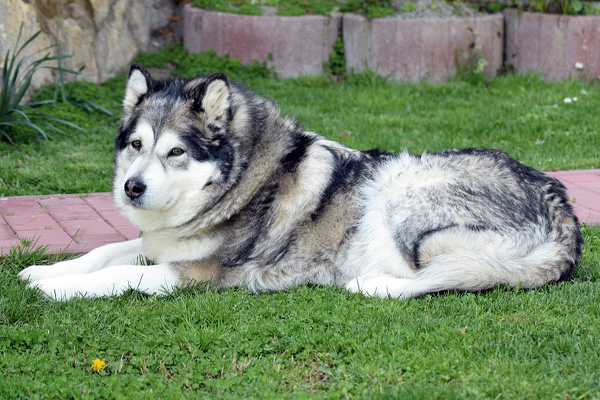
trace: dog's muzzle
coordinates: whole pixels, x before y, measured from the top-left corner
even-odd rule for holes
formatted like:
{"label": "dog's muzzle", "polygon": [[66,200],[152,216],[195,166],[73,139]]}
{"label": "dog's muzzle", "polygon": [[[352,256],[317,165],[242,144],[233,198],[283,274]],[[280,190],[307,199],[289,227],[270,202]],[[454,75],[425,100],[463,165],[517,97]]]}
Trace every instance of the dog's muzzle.
{"label": "dog's muzzle", "polygon": [[137,179],[133,178],[129,179],[125,182],[124,188],[126,195],[131,199],[136,199],[140,197],[145,191],[147,187],[143,182]]}

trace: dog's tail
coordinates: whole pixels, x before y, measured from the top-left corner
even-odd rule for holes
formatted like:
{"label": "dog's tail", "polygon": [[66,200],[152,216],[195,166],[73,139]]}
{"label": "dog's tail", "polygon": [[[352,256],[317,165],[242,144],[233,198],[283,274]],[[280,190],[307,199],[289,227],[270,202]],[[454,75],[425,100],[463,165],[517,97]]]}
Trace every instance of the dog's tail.
{"label": "dog's tail", "polygon": [[[490,241],[485,240],[466,243],[453,251],[440,253],[432,257],[419,271],[415,279],[406,280],[391,297],[411,298],[428,293],[452,290],[469,291],[485,290],[503,284],[525,288],[534,288],[550,282],[558,282],[567,279],[575,268],[581,256],[581,249],[583,242],[579,227],[579,223],[568,200],[565,187],[558,181],[549,177],[549,181],[546,187],[544,202],[547,206],[547,228],[544,240],[524,245],[522,238],[520,242],[502,240],[501,244],[490,250]],[[515,250],[528,248],[526,252]],[[465,236],[464,241],[471,240]]]}

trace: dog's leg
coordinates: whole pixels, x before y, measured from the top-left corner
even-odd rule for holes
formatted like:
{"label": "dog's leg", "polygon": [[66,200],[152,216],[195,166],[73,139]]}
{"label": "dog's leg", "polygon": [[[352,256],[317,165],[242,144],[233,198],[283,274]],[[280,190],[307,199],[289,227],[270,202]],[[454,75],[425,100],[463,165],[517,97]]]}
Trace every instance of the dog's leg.
{"label": "dog's leg", "polygon": [[29,280],[33,283],[39,280],[71,274],[83,274],[95,271],[113,265],[134,264],[142,253],[142,238],[134,240],[110,244],[97,248],[82,256],[71,260],[60,262],[50,266],[46,265],[37,265],[26,268],[19,273],[20,278],[24,280]]}
{"label": "dog's leg", "polygon": [[365,275],[353,279],[347,283],[346,282],[345,288],[351,292],[358,293],[371,297],[390,298],[405,298],[405,292],[403,288],[410,283],[411,283],[412,279],[407,279],[397,278],[390,275]]}
{"label": "dog's leg", "polygon": [[133,289],[150,294],[166,293],[182,283],[181,275],[170,264],[159,264],[150,266],[128,265],[111,266],[94,272],[81,274],[69,274],[35,281],[29,285],[37,287],[47,296],[58,300],[65,301],[78,296],[91,298],[102,296],[119,295],[129,289]]}

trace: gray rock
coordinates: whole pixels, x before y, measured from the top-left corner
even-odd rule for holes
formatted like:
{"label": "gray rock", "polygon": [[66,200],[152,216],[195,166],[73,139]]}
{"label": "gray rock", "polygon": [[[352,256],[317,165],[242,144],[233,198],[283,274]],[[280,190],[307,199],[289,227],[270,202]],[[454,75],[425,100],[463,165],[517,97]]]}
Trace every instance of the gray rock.
{"label": "gray rock", "polygon": [[[27,48],[25,54],[30,54],[32,60],[46,53],[39,51],[59,42],[62,54],[73,54],[70,59],[65,60],[65,67],[76,70],[85,66],[81,78],[95,82],[101,82],[127,69],[136,53],[157,48],[159,44],[152,34],[155,30],[168,24],[170,19],[178,11],[172,0],[64,0],[42,1],[0,0],[0,9],[5,11],[0,14],[0,52],[3,60],[7,50],[14,48],[21,23],[24,23],[21,44],[39,30],[43,33]],[[38,88],[43,84],[53,82],[52,70],[41,70],[34,77],[32,88]],[[45,50],[55,54],[55,49]]]}

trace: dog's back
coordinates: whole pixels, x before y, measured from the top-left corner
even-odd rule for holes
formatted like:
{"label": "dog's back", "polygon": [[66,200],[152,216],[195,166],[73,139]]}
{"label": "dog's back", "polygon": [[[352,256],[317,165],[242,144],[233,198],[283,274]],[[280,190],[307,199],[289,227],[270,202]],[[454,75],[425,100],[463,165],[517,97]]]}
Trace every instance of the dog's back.
{"label": "dog's back", "polygon": [[[339,285],[372,296],[409,298],[432,292],[452,290],[478,291],[505,284],[530,288],[567,278],[581,256],[582,236],[563,186],[556,180],[523,165],[500,152],[482,149],[451,150],[419,156],[357,151],[304,130],[294,119],[281,115],[277,105],[218,74],[188,79],[154,81],[144,67],[132,65],[123,104],[123,117],[115,148],[114,197],[119,210],[144,232],[142,239],[97,249],[82,257],[48,268],[33,265],[20,273],[48,294],[67,299],[81,292],[90,297],[121,292],[132,286],[152,294],[190,283],[210,281],[217,287],[242,286],[255,291],[284,289],[303,284]],[[138,259],[140,253],[159,262],[151,268],[128,265]]]}
{"label": "dog's back", "polygon": [[363,216],[360,221],[356,244],[344,262],[352,266],[352,274],[359,277],[346,283],[349,289],[385,296],[409,298],[425,293],[450,290],[478,291],[502,284],[530,288],[566,279],[575,267],[581,255],[582,237],[563,185],[555,179],[515,161],[504,153],[485,149],[459,149],[416,157],[404,154],[384,165],[362,191]]}

